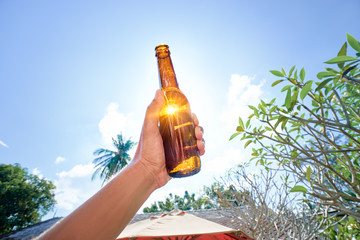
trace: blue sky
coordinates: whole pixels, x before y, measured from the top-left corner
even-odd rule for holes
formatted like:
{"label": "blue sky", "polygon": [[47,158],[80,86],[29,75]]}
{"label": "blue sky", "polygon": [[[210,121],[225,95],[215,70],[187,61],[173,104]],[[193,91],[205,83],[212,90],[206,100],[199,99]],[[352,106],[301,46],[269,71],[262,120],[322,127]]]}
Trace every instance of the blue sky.
{"label": "blue sky", "polygon": [[271,83],[277,79],[268,72],[283,67],[287,70],[293,65],[305,67],[307,79],[315,79],[317,73],[325,66],[323,62],[335,56],[349,33],[360,40],[358,13],[360,9],[360,0],[336,1],[332,0],[256,1],[235,0],[217,1],[50,1],[0,0],[0,163],[10,164],[19,163],[33,173],[51,180],[56,184],[57,208],[46,217],[67,215],[101,187],[101,181],[91,181],[93,152],[97,148],[111,148],[111,138],[121,131],[125,137],[138,141],[145,110],[152,99],[159,84],[154,48],[159,44],[169,44],[180,87],[189,99],[192,109],[197,115],[205,129],[206,155],[202,157],[203,168],[199,174],[189,178],[171,181],[167,186],[154,192],[145,206],[156,200],[160,200],[171,192],[183,195],[185,189],[195,192],[221,175],[229,168],[249,158],[238,140],[227,141],[236,128],[238,116],[245,117],[249,115],[247,104],[257,104],[259,100],[282,96],[278,88],[270,88]]}

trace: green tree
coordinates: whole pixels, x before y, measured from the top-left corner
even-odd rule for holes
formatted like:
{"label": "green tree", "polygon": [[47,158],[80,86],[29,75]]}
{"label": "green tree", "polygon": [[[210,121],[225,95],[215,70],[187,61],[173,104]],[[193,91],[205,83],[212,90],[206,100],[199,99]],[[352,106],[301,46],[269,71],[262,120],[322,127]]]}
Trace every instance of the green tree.
{"label": "green tree", "polygon": [[214,203],[210,201],[208,197],[202,195],[196,198],[194,193],[191,194],[187,191],[186,190],[183,197],[182,197],[178,195],[174,195],[170,193],[168,197],[163,201],[159,201],[152,203],[150,207],[145,207],[143,210],[144,213],[157,212],[168,212],[177,209],[186,211],[193,210],[208,209],[213,208],[215,207]]}
{"label": "green tree", "polygon": [[227,177],[223,177],[221,182],[214,182],[212,185],[203,187],[203,192],[202,196],[208,200],[206,201],[211,201],[212,206],[219,208],[224,208],[235,207],[235,208],[246,205],[246,204],[251,197],[250,192],[246,189],[242,189],[240,190],[234,186],[232,183],[228,184],[226,183],[231,181],[225,181],[225,178],[229,179],[230,175],[230,172],[227,172]]}
{"label": "green tree", "polygon": [[44,215],[54,207],[55,203],[54,193],[55,185],[50,180],[42,179],[35,175],[28,173],[27,169],[22,167],[18,164],[12,165],[0,164],[0,235],[39,222]]}
{"label": "green tree", "polygon": [[344,221],[343,217],[339,216],[338,217],[331,219],[328,220],[326,225],[330,226],[326,228],[325,228],[324,232],[322,235],[326,237],[328,239],[334,240],[341,239],[359,239],[360,237],[360,222],[351,217],[348,217],[347,221]]}
{"label": "green tree", "polygon": [[120,134],[118,134],[116,139],[113,138],[113,145],[116,149],[115,151],[107,149],[102,148],[95,150],[93,154],[98,157],[93,160],[96,169],[93,174],[92,178],[93,180],[98,174],[101,180],[102,178],[104,183],[123,168],[131,161],[131,156],[127,153],[137,144],[129,139],[125,141],[124,137]]}
{"label": "green tree", "polygon": [[[358,65],[360,61],[360,43],[351,35],[347,33],[347,40],[336,56],[325,63],[338,68],[325,67],[325,71],[317,73],[318,81],[306,80],[304,68],[297,70],[294,65],[287,73],[284,69],[269,71],[274,75],[281,78],[273,82],[272,87],[283,82],[289,82],[280,90],[285,93],[285,100],[278,105],[275,98],[268,102],[261,100],[258,106],[248,106],[254,111],[245,122],[240,118],[236,133],[232,134],[230,140],[240,135],[245,148],[253,144],[251,161],[261,165],[268,171],[278,164],[295,178],[296,185],[289,191],[303,194],[307,203],[322,206],[324,210],[323,217],[329,217],[328,211],[335,211],[335,215],[341,215],[350,216],[358,221],[360,220],[360,92],[360,71]],[[347,56],[347,50],[348,44],[356,52],[356,56]]]}

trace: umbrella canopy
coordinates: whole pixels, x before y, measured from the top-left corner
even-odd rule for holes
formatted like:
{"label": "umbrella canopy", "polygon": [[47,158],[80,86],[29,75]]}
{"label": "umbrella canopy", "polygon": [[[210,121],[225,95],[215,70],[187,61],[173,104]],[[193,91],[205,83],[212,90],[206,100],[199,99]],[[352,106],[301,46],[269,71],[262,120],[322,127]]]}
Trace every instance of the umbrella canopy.
{"label": "umbrella canopy", "polygon": [[214,239],[221,240],[234,240],[232,239],[244,240],[251,239],[239,231],[238,231],[193,215],[182,211],[176,211],[165,214],[128,225],[118,237],[117,240],[176,240],[210,240]]}

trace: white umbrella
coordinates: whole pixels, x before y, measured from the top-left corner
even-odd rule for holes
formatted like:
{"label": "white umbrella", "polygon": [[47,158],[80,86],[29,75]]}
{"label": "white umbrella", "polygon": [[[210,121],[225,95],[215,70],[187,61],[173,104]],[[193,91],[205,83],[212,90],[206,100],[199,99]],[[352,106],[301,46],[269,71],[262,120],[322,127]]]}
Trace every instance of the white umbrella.
{"label": "white umbrella", "polygon": [[243,240],[252,239],[241,232],[207,220],[182,211],[176,211],[161,215],[161,216],[154,217],[128,225],[118,237],[117,240],[147,240],[151,239],[168,240],[188,240],[192,239],[203,240],[219,239],[228,240],[234,239]]}

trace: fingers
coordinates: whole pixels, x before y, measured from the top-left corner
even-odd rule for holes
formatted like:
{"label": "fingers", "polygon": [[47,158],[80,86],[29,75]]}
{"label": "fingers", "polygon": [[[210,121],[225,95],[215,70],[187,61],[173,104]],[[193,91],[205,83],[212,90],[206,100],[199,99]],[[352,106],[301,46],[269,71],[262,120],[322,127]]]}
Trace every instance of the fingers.
{"label": "fingers", "polygon": [[200,139],[202,140],[197,140],[197,145],[199,152],[200,155],[204,155],[205,153],[205,143],[204,139]]}
{"label": "fingers", "polygon": [[201,140],[203,137],[204,131],[202,127],[200,126],[196,126],[195,129],[195,135],[197,140]]}
{"label": "fingers", "polygon": [[195,127],[199,125],[199,122],[197,117],[195,113],[192,113],[192,117],[193,121]]}
{"label": "fingers", "polygon": [[197,117],[196,114],[192,113],[193,121],[195,128],[195,134],[197,141],[197,145],[199,152],[200,155],[204,155],[205,153],[205,140],[203,139],[204,131],[203,127],[199,126],[199,122]]}

